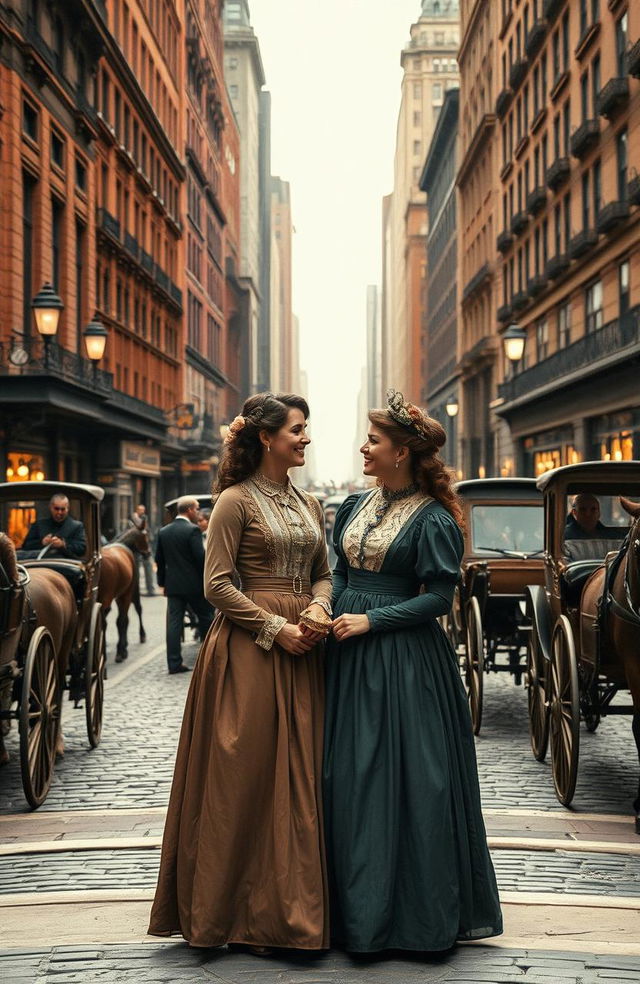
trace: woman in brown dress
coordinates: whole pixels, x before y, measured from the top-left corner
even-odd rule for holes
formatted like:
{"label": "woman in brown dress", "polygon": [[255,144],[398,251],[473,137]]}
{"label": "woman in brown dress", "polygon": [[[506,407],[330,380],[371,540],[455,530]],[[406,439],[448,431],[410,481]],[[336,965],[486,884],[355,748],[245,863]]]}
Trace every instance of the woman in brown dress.
{"label": "woman in brown dress", "polygon": [[[160,873],[148,931],[153,935],[181,934],[191,945],[205,947],[237,942],[261,954],[272,948],[322,949],[329,946],[326,874],[321,809],[324,686],[323,679],[322,625],[330,623],[331,583],[319,501],[290,483],[288,469],[304,464],[308,405],[302,397],[261,393],[248,399],[229,431],[218,479],[219,496],[208,528],[204,593],[218,612],[197,660],[185,709],[164,836]],[[236,570],[241,580],[242,592],[233,585]]]}

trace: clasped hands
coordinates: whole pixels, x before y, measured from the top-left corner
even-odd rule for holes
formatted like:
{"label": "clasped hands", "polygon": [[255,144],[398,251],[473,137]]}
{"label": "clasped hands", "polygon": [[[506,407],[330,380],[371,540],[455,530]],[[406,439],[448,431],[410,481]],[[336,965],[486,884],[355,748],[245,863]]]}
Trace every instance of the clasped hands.
{"label": "clasped hands", "polygon": [[65,541],[61,538],[55,535],[51,534],[47,534],[42,540],[41,542],[43,546],[52,546],[56,548],[63,548],[65,545]]}
{"label": "clasped hands", "polygon": [[[370,630],[370,623],[366,614],[343,614],[329,624],[326,631],[315,631],[302,623],[295,625],[291,623],[286,623],[277,635],[276,640],[281,647],[292,654],[301,655],[309,651],[331,631],[339,642],[353,636],[364,634]],[[310,605],[306,612],[312,616],[315,609],[319,620],[324,617],[324,610],[318,605]]]}

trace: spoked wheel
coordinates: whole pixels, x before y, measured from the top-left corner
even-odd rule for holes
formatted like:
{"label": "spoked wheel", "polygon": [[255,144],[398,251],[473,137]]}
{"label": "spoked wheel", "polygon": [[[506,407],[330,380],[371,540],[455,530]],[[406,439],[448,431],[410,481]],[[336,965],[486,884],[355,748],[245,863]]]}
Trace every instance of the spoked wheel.
{"label": "spoked wheel", "polygon": [[549,708],[547,702],[545,690],[545,671],[548,667],[540,650],[539,642],[534,622],[529,635],[527,645],[527,686],[530,740],[532,751],[535,759],[540,762],[545,760],[549,736]]}
{"label": "spoked wheel", "polygon": [[41,625],[35,631],[30,641],[24,665],[19,713],[20,754],[22,782],[25,796],[30,806],[35,809],[43,803],[49,790],[55,764],[56,746],[61,716],[60,685],[54,644],[50,632]]}
{"label": "spoked wheel", "polygon": [[467,627],[466,639],[467,643],[464,661],[465,682],[471,715],[474,735],[478,735],[481,727],[483,702],[484,645],[482,621],[479,604],[477,598],[472,597],[467,607],[466,615]]}
{"label": "spoked wheel", "polygon": [[89,636],[86,649],[84,682],[85,686],[85,707],[88,739],[91,747],[96,748],[101,738],[106,660],[104,621],[102,615],[102,606],[97,602],[92,608]]}
{"label": "spoked wheel", "polygon": [[563,805],[568,806],[573,798],[577,778],[579,751],[579,728],[580,720],[578,671],[572,629],[566,615],[560,615],[553,632],[549,687],[550,740],[553,778],[557,797]]}

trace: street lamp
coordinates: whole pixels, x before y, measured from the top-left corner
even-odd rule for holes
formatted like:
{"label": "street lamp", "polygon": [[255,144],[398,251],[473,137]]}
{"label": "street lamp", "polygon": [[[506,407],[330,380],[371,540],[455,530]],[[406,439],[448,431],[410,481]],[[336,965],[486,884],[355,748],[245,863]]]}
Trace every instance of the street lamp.
{"label": "street lamp", "polygon": [[459,404],[455,394],[452,393],[448,398],[445,405],[446,412],[449,417],[452,418],[456,417],[459,411]]}
{"label": "street lamp", "polygon": [[107,331],[99,320],[96,312],[92,320],[86,327],[83,333],[87,354],[93,365],[93,369],[94,381],[97,376],[97,364],[103,357],[108,335]]}
{"label": "street lamp", "polygon": [[37,330],[44,340],[45,348],[44,358],[45,368],[48,368],[49,354],[49,345],[51,338],[55,336],[58,330],[60,315],[65,306],[50,282],[46,282],[38,293],[33,299],[32,304]]}
{"label": "street lamp", "polygon": [[523,357],[527,336],[527,332],[517,324],[513,323],[507,328],[503,336],[503,345],[506,358],[513,364],[518,363]]}

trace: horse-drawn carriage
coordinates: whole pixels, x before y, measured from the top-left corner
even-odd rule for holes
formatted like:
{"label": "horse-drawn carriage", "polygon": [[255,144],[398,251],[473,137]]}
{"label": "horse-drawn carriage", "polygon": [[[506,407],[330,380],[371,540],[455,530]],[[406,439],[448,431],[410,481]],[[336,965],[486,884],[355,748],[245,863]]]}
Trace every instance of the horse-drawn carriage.
{"label": "horse-drawn carriage", "polygon": [[[105,493],[98,487],[56,482],[17,482],[0,484],[0,529],[6,531],[0,556],[0,720],[4,724],[14,718],[19,721],[22,780],[26,798],[34,809],[44,801],[51,782],[60,727],[62,689],[67,688],[76,708],[84,704],[89,744],[96,747],[101,735],[105,669],[104,619],[97,598],[101,556],[100,529],[100,503]],[[69,498],[69,515],[81,522],[84,530],[83,551],[79,556],[64,556],[64,551],[47,545],[38,550],[20,549],[34,522],[47,518],[50,499],[56,495]]]}
{"label": "horse-drawn carriage", "polygon": [[542,500],[534,479],[518,478],[469,479],[458,483],[456,490],[462,501],[466,526],[464,552],[459,583],[456,589],[452,611],[445,626],[455,650],[460,657],[468,696],[474,733],[478,734],[481,726],[483,703],[483,675],[489,672],[510,672],[520,684],[529,623],[524,610],[525,585],[542,581],[543,517]]}
{"label": "horse-drawn carriage", "polygon": [[589,731],[595,731],[603,715],[634,713],[633,706],[612,702],[620,690],[631,689],[635,704],[634,735],[640,744],[640,507],[640,461],[603,461],[564,466],[543,474],[536,484],[544,496],[545,520],[544,586],[532,584],[527,590],[527,608],[532,620],[528,659],[529,720],[532,750],[536,759],[543,762],[550,739],[553,779],[558,799],[566,806],[572,801],[577,781],[581,717]]}

